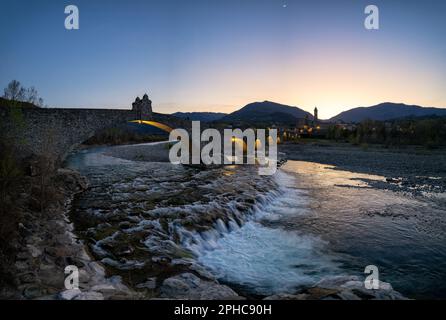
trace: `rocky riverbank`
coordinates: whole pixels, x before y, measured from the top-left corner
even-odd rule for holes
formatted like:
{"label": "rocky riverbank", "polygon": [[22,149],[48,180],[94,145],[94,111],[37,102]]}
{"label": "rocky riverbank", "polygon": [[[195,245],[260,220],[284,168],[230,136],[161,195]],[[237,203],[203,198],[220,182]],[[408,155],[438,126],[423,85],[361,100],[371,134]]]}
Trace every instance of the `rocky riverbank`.
{"label": "rocky riverbank", "polygon": [[[19,225],[20,235],[14,270],[15,279],[13,279],[16,288],[10,288],[2,293],[5,299],[77,299],[81,300],[116,299],[131,299],[138,298],[138,295],[123,284],[119,276],[107,277],[105,269],[98,262],[94,261],[84,245],[73,232],[73,227],[68,218],[68,214],[74,195],[87,189],[87,180],[75,171],[66,169],[59,169],[52,180],[54,196],[47,205],[44,211],[33,210],[27,203],[33,201],[32,196],[24,189],[21,195],[23,199],[22,203],[24,219]],[[64,272],[67,265],[76,265],[79,269],[79,290],[65,290],[64,281],[66,276]],[[24,180],[24,185],[29,186],[35,185],[40,177],[30,176]]]}
{"label": "rocky riverbank", "polygon": [[422,195],[428,193],[440,195],[446,193],[446,149],[429,150],[419,147],[386,148],[377,146],[353,146],[349,144],[321,141],[316,143],[294,144],[287,144],[279,145],[279,150],[285,153],[289,160],[293,160],[314,162],[336,166],[336,169],[383,176],[387,178],[385,182],[368,181],[373,187],[395,191],[408,192],[415,195]]}

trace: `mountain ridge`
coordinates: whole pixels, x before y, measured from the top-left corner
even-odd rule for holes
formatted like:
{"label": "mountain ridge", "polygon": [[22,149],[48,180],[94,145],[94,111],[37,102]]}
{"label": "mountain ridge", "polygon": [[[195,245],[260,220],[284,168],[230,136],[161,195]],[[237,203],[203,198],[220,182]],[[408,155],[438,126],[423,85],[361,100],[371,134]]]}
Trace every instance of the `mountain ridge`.
{"label": "mountain ridge", "polygon": [[446,116],[446,109],[430,107],[424,107],[416,105],[409,105],[402,103],[384,102],[379,104],[367,107],[360,107],[354,108],[344,111],[329,119],[330,122],[340,121],[347,122],[360,122],[367,119],[381,121],[387,121],[401,118],[414,117],[437,116]]}
{"label": "mountain ridge", "polygon": [[262,102],[256,102],[250,103],[239,109],[223,117],[220,121],[225,122],[235,122],[239,121],[252,122],[267,122],[269,121],[283,123],[294,122],[298,119],[307,117],[310,119],[314,119],[312,114],[297,107],[286,105],[266,100]]}
{"label": "mountain ridge", "polygon": [[[172,114],[173,116],[194,121],[233,123],[241,122],[252,123],[271,123],[291,125],[296,123],[297,119],[303,119],[307,116],[309,121],[313,120],[313,114],[295,106],[286,105],[266,100],[262,102],[252,102],[229,114],[214,112],[177,112]],[[337,122],[358,123],[365,120],[389,121],[404,118],[412,118],[436,116],[446,116],[446,109],[442,108],[426,107],[401,103],[385,102],[370,106],[358,107],[343,111],[337,115],[326,120],[319,119],[320,122]]]}

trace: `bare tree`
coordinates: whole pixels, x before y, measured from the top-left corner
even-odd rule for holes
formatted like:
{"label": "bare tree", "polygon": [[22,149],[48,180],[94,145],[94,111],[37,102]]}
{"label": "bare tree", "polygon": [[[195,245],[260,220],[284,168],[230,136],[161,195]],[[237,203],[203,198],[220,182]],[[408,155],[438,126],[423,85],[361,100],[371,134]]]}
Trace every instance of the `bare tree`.
{"label": "bare tree", "polygon": [[44,101],[39,95],[38,92],[34,86],[32,86],[26,90],[26,97],[25,101],[35,105],[39,107],[43,107]]}
{"label": "bare tree", "polygon": [[25,96],[25,89],[22,87],[20,82],[16,80],[12,80],[4,90],[4,98],[9,100],[16,101],[23,101]]}
{"label": "bare tree", "polygon": [[26,102],[30,103],[39,107],[43,107],[44,101],[39,95],[37,89],[33,86],[27,89],[23,87],[19,81],[13,79],[4,90],[3,98],[7,99],[14,102]]}
{"label": "bare tree", "polygon": [[37,104],[39,99],[38,93],[34,86],[32,86],[26,90],[25,98],[26,102],[32,103],[33,104]]}

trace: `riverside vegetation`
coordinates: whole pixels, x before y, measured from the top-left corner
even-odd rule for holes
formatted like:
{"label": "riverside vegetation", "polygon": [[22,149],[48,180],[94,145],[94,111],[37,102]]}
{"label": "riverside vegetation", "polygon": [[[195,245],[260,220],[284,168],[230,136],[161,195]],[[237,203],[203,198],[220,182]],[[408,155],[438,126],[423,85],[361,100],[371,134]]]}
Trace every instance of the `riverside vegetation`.
{"label": "riverside vegetation", "polygon": [[360,123],[355,127],[350,129],[343,126],[339,126],[333,125],[329,127],[327,134],[327,139],[337,141],[347,141],[355,145],[376,144],[381,144],[389,147],[393,147],[413,145],[418,145],[423,146],[429,149],[437,148],[446,145],[446,118],[442,117],[427,117],[423,118],[417,118],[399,119],[385,122],[381,121],[366,120]]}

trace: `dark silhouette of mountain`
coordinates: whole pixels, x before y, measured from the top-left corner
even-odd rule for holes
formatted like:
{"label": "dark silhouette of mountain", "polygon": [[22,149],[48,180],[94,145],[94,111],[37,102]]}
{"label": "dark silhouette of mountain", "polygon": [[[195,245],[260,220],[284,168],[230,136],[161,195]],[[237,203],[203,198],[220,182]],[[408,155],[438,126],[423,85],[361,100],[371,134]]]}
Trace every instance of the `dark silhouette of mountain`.
{"label": "dark silhouette of mountain", "polygon": [[311,120],[314,117],[309,113],[299,108],[268,101],[258,102],[251,103],[236,111],[224,117],[219,121],[223,122],[227,122],[231,123],[236,122],[259,123],[260,122],[264,123],[268,122],[277,123],[282,123],[286,124],[291,123],[295,124],[297,119],[307,117]]}
{"label": "dark silhouette of mountain", "polygon": [[374,106],[354,108],[343,112],[330,119],[330,121],[356,122],[360,122],[367,119],[374,120],[383,121],[401,118],[436,116],[446,116],[446,109],[436,108],[430,108],[413,105],[409,105],[398,103],[385,102]]}
{"label": "dark silhouette of mountain", "polygon": [[208,112],[177,112],[172,114],[174,116],[183,119],[187,119],[193,121],[210,122],[219,120],[228,114],[224,113]]}

